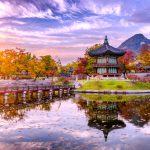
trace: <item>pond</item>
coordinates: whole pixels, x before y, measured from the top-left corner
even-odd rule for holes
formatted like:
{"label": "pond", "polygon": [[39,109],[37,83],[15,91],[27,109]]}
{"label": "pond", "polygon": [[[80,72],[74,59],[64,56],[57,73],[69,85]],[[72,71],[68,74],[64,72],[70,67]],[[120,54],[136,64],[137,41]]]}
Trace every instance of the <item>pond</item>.
{"label": "pond", "polygon": [[57,98],[53,100],[33,101],[29,101],[26,103],[20,103],[12,102],[6,105],[0,104],[0,150],[6,149],[9,150],[24,150],[28,149],[35,150],[45,150],[49,149],[60,150],[100,150],[98,149],[107,150],[150,150],[150,95],[138,95],[140,96],[132,95],[100,95],[94,94],[90,95],[86,94],[82,94],[80,95],[76,94],[69,97]]}

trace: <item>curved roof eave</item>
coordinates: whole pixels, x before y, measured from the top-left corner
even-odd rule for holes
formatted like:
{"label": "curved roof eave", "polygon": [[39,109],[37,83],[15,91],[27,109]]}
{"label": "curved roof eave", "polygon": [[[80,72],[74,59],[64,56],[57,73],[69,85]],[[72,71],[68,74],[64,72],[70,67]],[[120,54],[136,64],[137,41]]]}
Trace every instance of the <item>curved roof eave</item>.
{"label": "curved roof eave", "polygon": [[119,56],[123,56],[125,53],[126,52],[121,49],[118,49],[113,47],[108,44],[103,44],[103,46],[94,50],[89,51],[88,53],[91,57],[104,55],[107,54],[115,55]]}

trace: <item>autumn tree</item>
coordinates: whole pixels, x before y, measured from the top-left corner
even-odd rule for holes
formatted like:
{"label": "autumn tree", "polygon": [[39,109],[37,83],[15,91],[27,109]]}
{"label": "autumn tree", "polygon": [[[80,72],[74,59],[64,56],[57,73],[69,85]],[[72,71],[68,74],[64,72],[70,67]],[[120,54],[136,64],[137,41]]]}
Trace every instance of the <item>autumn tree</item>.
{"label": "autumn tree", "polygon": [[77,62],[77,66],[75,70],[75,74],[86,74],[86,71],[87,59],[86,57],[82,58],[78,58]]}
{"label": "autumn tree", "polygon": [[76,70],[78,63],[77,65],[77,61],[74,61],[74,62],[67,64],[65,67],[68,73],[68,74],[72,75],[70,74],[75,74],[75,68]]}
{"label": "autumn tree", "polygon": [[35,79],[35,81],[38,77],[43,76],[43,75],[45,72],[46,64],[44,62],[39,59],[34,55],[31,59],[30,61],[29,59],[28,65],[28,69],[31,74]]}
{"label": "autumn tree", "polygon": [[94,45],[86,49],[89,51],[90,50],[94,50],[101,47],[103,45],[99,44],[94,44]]}
{"label": "autumn tree", "polygon": [[125,54],[126,55],[124,55],[120,57],[119,57],[118,61],[121,65],[121,70],[126,74],[127,71],[131,71],[134,67],[135,55],[133,51],[131,50],[127,50]]}
{"label": "autumn tree", "polygon": [[140,54],[137,56],[137,60],[143,64],[141,65],[145,66],[143,67],[150,66],[150,46],[146,44],[144,44],[140,50]]}
{"label": "autumn tree", "polygon": [[17,79],[18,77],[21,73],[29,71],[27,70],[27,66],[28,62],[31,58],[31,54],[30,53],[26,53],[25,50],[21,49],[17,49],[19,48],[15,49],[7,49],[3,51],[0,52],[0,71],[1,75],[5,77],[6,78],[13,77],[11,76],[16,76]]}
{"label": "autumn tree", "polygon": [[39,58],[37,58],[34,54],[32,57],[31,53],[25,51],[24,49],[17,48],[15,49],[7,49],[3,51],[0,51],[0,74],[5,78],[14,77],[17,79],[23,76],[28,76],[30,75],[36,79],[37,77],[42,76],[53,76],[57,74],[58,66],[57,68],[58,64],[55,61],[50,55],[42,56]]}
{"label": "autumn tree", "polygon": [[57,68],[58,70],[56,62],[50,55],[45,55],[47,56],[41,56],[41,61],[45,64],[45,68],[43,69],[45,69],[45,73],[44,73],[47,77],[56,75],[57,73]]}
{"label": "autumn tree", "polygon": [[76,65],[75,72],[73,73],[78,74],[85,74],[91,76],[95,71],[93,67],[93,63],[96,61],[92,58],[88,57],[84,57],[82,58],[78,58],[77,63],[77,67]]}
{"label": "autumn tree", "polygon": [[11,76],[16,74],[16,67],[15,63],[17,56],[17,52],[15,50],[11,49],[8,49],[4,51],[1,51],[0,56],[0,65],[1,63],[0,68],[1,75],[5,77],[6,78],[12,77]]}
{"label": "autumn tree", "polygon": [[29,71],[28,68],[29,62],[32,58],[32,57],[31,53],[27,52],[26,53],[24,49],[21,49],[17,48],[16,51],[17,55],[15,61],[16,76],[18,78],[19,75],[24,74],[28,75]]}
{"label": "autumn tree", "polygon": [[76,64],[77,64],[74,72],[76,74],[85,74],[91,76],[94,72],[95,74],[95,68],[94,70],[93,64],[95,61],[95,59],[89,56],[88,52],[92,50],[94,50],[101,47],[101,44],[96,44],[86,49],[84,56],[85,57],[79,58],[78,57]]}

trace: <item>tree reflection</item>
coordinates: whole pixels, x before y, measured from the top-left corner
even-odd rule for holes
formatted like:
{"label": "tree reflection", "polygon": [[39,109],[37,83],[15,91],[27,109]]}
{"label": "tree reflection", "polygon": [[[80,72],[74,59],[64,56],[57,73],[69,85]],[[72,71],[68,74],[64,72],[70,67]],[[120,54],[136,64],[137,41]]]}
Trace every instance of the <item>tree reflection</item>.
{"label": "tree reflection", "polygon": [[122,103],[118,103],[119,111],[120,115],[122,116],[131,123],[132,123],[137,126],[142,127],[150,121],[150,99],[145,98],[144,100],[140,100],[130,101]]}
{"label": "tree reflection", "polygon": [[[51,109],[52,104],[56,101],[60,99],[60,98],[55,97],[52,99],[47,98],[49,97],[42,97],[42,99],[37,99],[36,95],[34,92],[31,98],[28,93],[26,99],[23,99],[22,95],[20,93],[18,94],[12,94],[14,93],[10,94],[8,98],[7,103],[4,101],[3,96],[0,95],[0,114],[2,119],[9,121],[9,120],[16,121],[16,122],[21,120],[24,119],[25,115],[27,112],[32,110],[33,109],[39,110],[50,111]],[[68,95],[65,95],[65,93],[61,99],[61,101],[67,100],[68,99]]]}
{"label": "tree reflection", "polygon": [[15,104],[17,103],[6,105],[8,106],[1,105],[0,111],[1,117],[2,119],[15,121],[19,121],[23,119],[24,119],[26,113],[32,109],[42,110],[46,111],[50,111],[51,109],[51,105],[53,102],[54,101],[50,101],[44,102],[46,101],[41,101],[41,103],[37,103],[37,101],[32,101],[31,103],[31,101],[24,104],[24,103]]}
{"label": "tree reflection", "polygon": [[[119,119],[119,115],[130,122],[131,123],[137,126],[142,127],[149,122],[150,118],[150,97],[148,96],[137,96],[137,97],[132,95],[131,98],[133,100],[129,100],[130,96],[128,95],[126,99],[125,95],[121,96],[120,94],[120,98],[118,103],[118,96],[115,97],[117,97],[117,101],[106,101],[106,97],[111,97],[106,95],[105,94],[105,99],[103,102],[102,99],[103,95],[90,95],[89,97],[88,93],[86,96],[79,96],[78,94],[78,97],[76,101],[77,105],[80,110],[85,110],[85,113],[88,119],[88,126],[93,127],[103,131],[104,136],[105,140],[107,140],[108,134],[113,130],[123,128],[127,125],[125,125],[124,121]],[[97,98],[97,100],[91,101],[93,100],[89,98]],[[121,98],[122,96],[124,100],[125,99],[127,100],[122,102]],[[99,101],[98,97],[101,97]]]}
{"label": "tree reflection", "polygon": [[20,110],[12,108],[10,109],[11,108],[9,108],[3,109],[3,112],[0,112],[3,119],[8,120],[14,120],[14,117],[16,121],[22,120],[23,119],[25,114],[24,110]]}

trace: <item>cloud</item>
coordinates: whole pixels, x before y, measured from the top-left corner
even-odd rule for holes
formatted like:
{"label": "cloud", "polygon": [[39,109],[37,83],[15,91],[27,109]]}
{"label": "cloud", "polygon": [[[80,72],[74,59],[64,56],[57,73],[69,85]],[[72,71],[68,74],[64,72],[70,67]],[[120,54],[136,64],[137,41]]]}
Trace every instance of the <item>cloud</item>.
{"label": "cloud", "polygon": [[88,30],[97,29],[101,29],[106,28],[111,26],[112,25],[102,20],[93,20],[91,21],[78,21],[74,22],[70,25],[59,28],[54,28],[56,29],[52,28],[49,28],[47,31],[48,34],[54,34],[63,33],[76,31],[81,30]]}
{"label": "cloud", "polygon": [[150,5],[149,7],[143,10],[138,11],[138,10],[131,16],[129,20],[133,22],[138,23],[138,22],[141,23],[150,23],[150,15],[149,10],[150,12]]}
{"label": "cloud", "polygon": [[146,34],[150,34],[150,25],[146,25],[141,27],[140,27],[139,31],[142,33]]}
{"label": "cloud", "polygon": [[35,17],[39,18],[43,18],[58,19],[58,17],[54,17],[52,12],[51,9],[48,9],[44,11],[39,10],[36,6],[30,3],[26,4],[25,3],[22,5],[18,4],[17,6],[12,3],[11,3],[7,1],[1,2],[0,0],[0,18],[9,17],[25,18],[37,18]]}
{"label": "cloud", "polygon": [[20,47],[28,49],[33,53],[46,54],[51,53],[60,56],[63,62],[70,62],[74,59],[84,54],[84,50],[88,47],[96,43],[103,43],[103,39],[105,35],[108,35],[109,41],[113,46],[118,46],[122,42],[137,32],[141,32],[149,36],[150,31],[149,28],[149,10],[150,9],[149,5],[148,0],[137,2],[128,0],[124,1],[120,0],[108,0],[110,1],[102,0],[0,0],[0,40],[1,48],[11,48]]}
{"label": "cloud", "polygon": [[[102,29],[107,28],[111,26],[111,24],[102,20],[94,20],[88,21],[88,20],[86,21],[77,21],[72,23],[68,25],[66,25],[56,28],[55,27],[51,28],[44,29],[41,31],[32,31],[28,32],[25,30],[20,30],[15,27],[9,26],[5,26],[1,28],[0,27],[0,31],[13,34],[15,35],[30,36],[38,37],[47,38],[51,35],[57,35],[67,33],[71,33],[77,31],[83,31],[85,30],[90,31],[96,29]],[[11,22],[16,23],[22,24],[25,22],[13,21]]]}
{"label": "cloud", "polygon": [[51,3],[55,3],[58,7],[61,12],[63,12],[67,11],[67,2],[66,4],[65,0],[51,0]]}
{"label": "cloud", "polygon": [[131,27],[132,26],[136,24],[128,21],[129,20],[121,19],[120,21],[120,25],[123,27]]}
{"label": "cloud", "polygon": [[0,20],[0,25],[8,25],[12,24],[21,25],[25,25],[26,23],[27,22],[16,20],[6,20],[2,19],[4,20]]}
{"label": "cloud", "polygon": [[110,1],[110,3],[106,3],[106,2],[102,0],[101,2],[97,0],[92,0],[94,1],[88,0],[81,0],[81,4],[80,5],[81,9],[84,9],[89,10],[94,13],[96,14],[107,15],[109,14],[120,15],[121,10],[121,6],[120,3],[113,3],[113,1]]}

